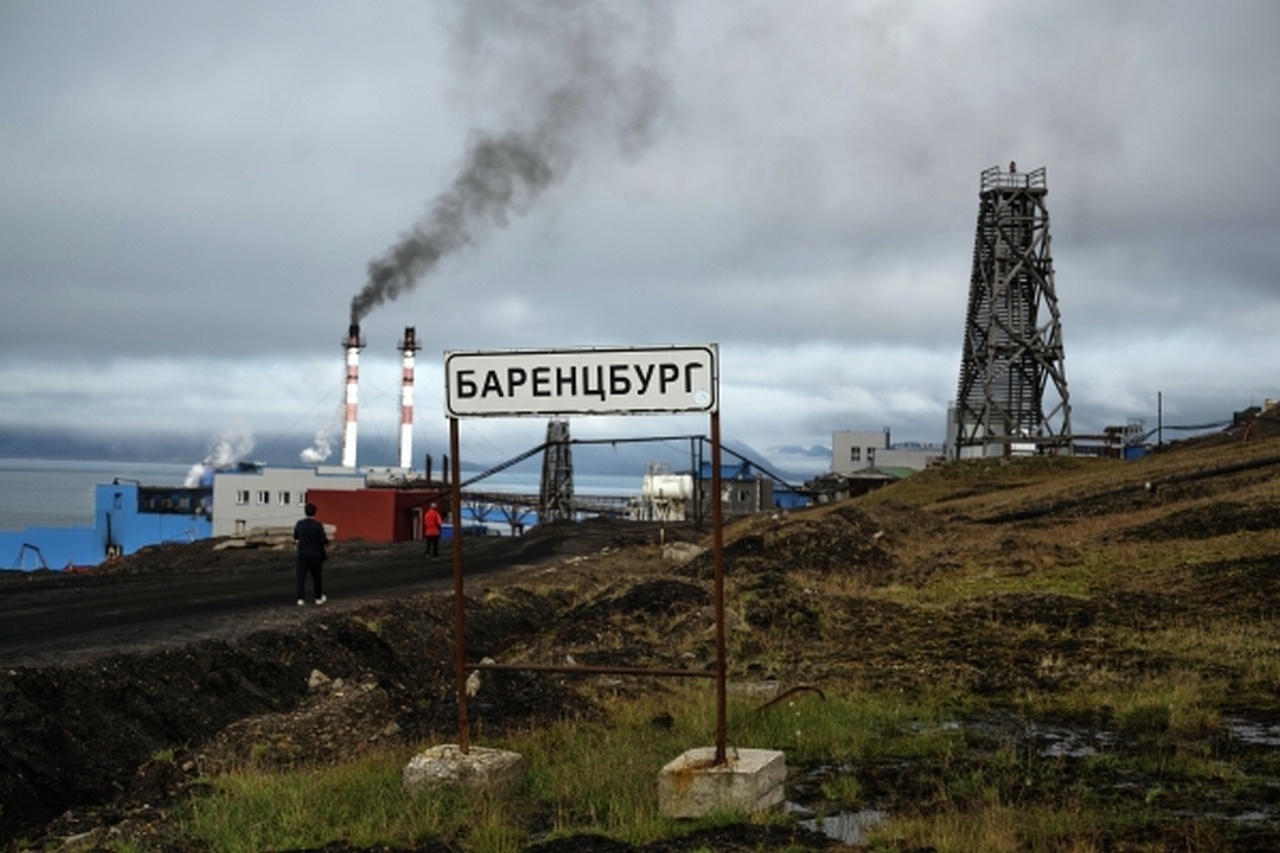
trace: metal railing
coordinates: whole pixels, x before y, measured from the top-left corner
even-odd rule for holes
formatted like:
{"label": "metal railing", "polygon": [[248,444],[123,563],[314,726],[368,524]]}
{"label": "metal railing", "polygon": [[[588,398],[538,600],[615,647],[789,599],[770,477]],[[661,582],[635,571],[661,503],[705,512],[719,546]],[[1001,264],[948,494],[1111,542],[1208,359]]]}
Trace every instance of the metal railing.
{"label": "metal railing", "polygon": [[1045,167],[1041,167],[1029,172],[1006,171],[997,165],[984,170],[981,174],[981,188],[982,192],[994,189],[1019,189],[1023,188],[1042,189],[1047,188],[1046,171]]}

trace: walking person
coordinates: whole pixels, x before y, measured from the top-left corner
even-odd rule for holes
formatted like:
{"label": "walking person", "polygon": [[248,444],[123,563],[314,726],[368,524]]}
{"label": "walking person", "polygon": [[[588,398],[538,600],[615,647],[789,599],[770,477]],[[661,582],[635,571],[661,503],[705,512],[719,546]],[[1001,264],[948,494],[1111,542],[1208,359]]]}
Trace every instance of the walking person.
{"label": "walking person", "polygon": [[439,556],[439,545],[442,533],[443,519],[435,503],[431,503],[424,514],[423,519],[423,531],[426,542],[426,548],[425,552],[428,559],[433,560]]}
{"label": "walking person", "polygon": [[297,543],[296,578],[296,590],[297,604],[301,606],[305,605],[306,580],[309,574],[311,578],[316,605],[323,605],[328,600],[323,591],[323,564],[327,558],[326,547],[330,541],[322,523],[315,518],[317,507],[309,501],[305,506],[305,517],[296,522],[293,536]]}

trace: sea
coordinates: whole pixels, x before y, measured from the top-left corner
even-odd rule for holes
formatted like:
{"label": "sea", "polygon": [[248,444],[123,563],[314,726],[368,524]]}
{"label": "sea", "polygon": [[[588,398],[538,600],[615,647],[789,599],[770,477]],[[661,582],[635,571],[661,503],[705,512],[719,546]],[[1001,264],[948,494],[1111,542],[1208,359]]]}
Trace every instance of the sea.
{"label": "sea", "polygon": [[[189,463],[78,461],[0,458],[0,530],[19,531],[34,526],[63,527],[94,524],[94,487],[115,480],[135,481],[144,486],[183,486],[194,467]],[[633,475],[574,473],[574,492],[584,495],[626,496],[639,494],[642,490],[644,471],[638,471]],[[537,495],[540,485],[538,473],[503,472],[485,479],[482,486],[487,490]],[[466,480],[469,475],[465,470],[461,479]]]}
{"label": "sea", "polygon": [[136,481],[144,485],[182,486],[191,468],[191,464],[20,459],[0,458],[0,530],[22,530],[33,525],[61,527],[94,524],[94,486],[118,479]]}

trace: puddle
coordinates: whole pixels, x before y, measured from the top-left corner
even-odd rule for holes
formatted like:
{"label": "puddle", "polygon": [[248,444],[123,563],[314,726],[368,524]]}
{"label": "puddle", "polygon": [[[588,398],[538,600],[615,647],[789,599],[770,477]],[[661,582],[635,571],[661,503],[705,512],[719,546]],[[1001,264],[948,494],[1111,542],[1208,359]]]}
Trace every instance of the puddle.
{"label": "puddle", "polygon": [[1096,755],[1116,746],[1116,735],[1111,732],[1093,729],[1033,724],[1028,726],[1023,735],[1029,743],[1034,745],[1038,754],[1043,757],[1064,758],[1082,758]]}
{"label": "puddle", "polygon": [[1237,717],[1226,717],[1223,721],[1231,735],[1234,739],[1251,746],[1275,747],[1280,746],[1280,724],[1270,723],[1260,723]]}
{"label": "puddle", "polygon": [[[799,821],[800,825],[808,829],[823,833],[829,838],[846,845],[863,845],[867,843],[867,832],[887,819],[887,814],[879,810],[867,809],[805,818]],[[788,802],[785,809],[794,813],[803,815],[812,814],[814,810]]]}
{"label": "puddle", "polygon": [[[1016,748],[1020,756],[1032,756],[1069,763],[1111,753],[1123,753],[1128,747],[1124,736],[1112,729],[1056,723],[1041,723],[1010,716],[996,716],[914,725],[913,730],[960,733],[965,749],[977,752],[994,752],[1000,749]],[[824,798],[824,786],[846,777],[858,778],[857,762],[837,762],[810,767],[789,778],[790,795],[784,807],[805,827],[844,845],[861,846],[868,844],[868,834],[890,819],[889,813],[875,808],[851,809]],[[1280,822],[1280,781],[1264,773],[1251,779],[1252,785],[1235,793],[1205,789],[1201,812],[1184,812],[1185,802],[1171,797],[1164,813],[1198,820],[1209,819],[1253,827],[1265,827]],[[1223,718],[1224,730],[1239,744],[1267,749],[1280,747],[1280,722],[1255,721],[1242,717]],[[1150,780],[1117,780],[1115,790],[1127,796],[1141,797],[1151,792]]]}
{"label": "puddle", "polygon": [[[1085,758],[1116,748],[1119,742],[1115,731],[1072,725],[1035,723],[1012,718],[992,717],[963,721],[946,721],[927,728],[939,731],[955,731],[972,733],[996,743],[1013,743],[1021,749],[1027,749],[1041,757],[1058,758]],[[917,727],[923,732],[927,727]]]}
{"label": "puddle", "polygon": [[887,815],[877,810],[863,810],[855,812],[848,812],[801,821],[801,825],[823,833],[832,839],[848,845],[861,845],[867,843],[866,832],[885,820]]}

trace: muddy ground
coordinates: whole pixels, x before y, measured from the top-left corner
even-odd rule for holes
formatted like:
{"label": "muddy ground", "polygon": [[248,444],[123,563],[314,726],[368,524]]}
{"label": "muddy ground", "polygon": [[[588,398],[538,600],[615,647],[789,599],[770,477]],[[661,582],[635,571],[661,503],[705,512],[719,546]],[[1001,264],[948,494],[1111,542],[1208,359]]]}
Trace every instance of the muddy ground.
{"label": "muddy ground", "polygon": [[[1280,466],[1280,447],[1232,447],[1196,449],[1181,464],[1172,452],[1141,467],[1093,469],[1075,464],[977,465],[922,477],[912,488],[790,514],[769,512],[733,524],[726,532],[731,678],[794,687],[853,683],[908,692],[939,682],[996,701],[1029,690],[1067,690],[1101,667],[1138,677],[1175,662],[1149,659],[1113,638],[1114,632],[1167,628],[1197,614],[1241,613],[1241,620],[1270,619],[1280,606],[1280,494],[1271,484]],[[79,837],[94,843],[121,831],[184,849],[165,817],[176,802],[200,793],[199,778],[247,758],[284,767],[344,760],[363,749],[450,737],[455,731],[452,574],[447,561],[425,563],[417,545],[342,544],[328,570],[329,605],[299,608],[292,602],[290,554],[276,551],[223,551],[198,543],[150,550],[93,575],[7,575],[0,579],[0,654],[0,841],[40,847]],[[472,660],[687,668],[712,666],[710,553],[686,562],[664,559],[663,540],[707,544],[706,532],[684,527],[594,522],[534,529],[524,538],[467,541],[468,657]],[[593,712],[591,682],[525,672],[485,674],[490,687],[471,706],[472,724],[487,733]],[[1031,590],[1003,592],[991,577],[1023,578],[1077,564],[1085,551],[1127,559],[1172,542],[1192,543],[1197,558],[1138,568],[1083,595]],[[645,850],[829,849],[838,843],[818,832],[743,824]],[[1237,849],[1280,849],[1277,784],[1216,805],[1222,813],[1252,809],[1263,816],[1230,831]],[[889,766],[865,768],[860,783],[879,808],[919,807],[920,774]],[[1242,682],[1236,711],[1255,726],[1280,726],[1280,707],[1274,687]],[[543,844],[544,851],[625,851],[628,846],[593,835]],[[1224,760],[1250,762],[1267,749],[1224,734],[1217,743]],[[880,593],[895,586],[938,590],[943,604],[923,608]],[[1088,723],[1124,736],[1108,708],[1098,707]],[[831,579],[856,573],[863,590],[830,592]],[[1191,814],[1203,813],[1203,791],[1184,804]],[[949,588],[974,583],[972,596]],[[442,842],[420,850],[453,850]]]}

